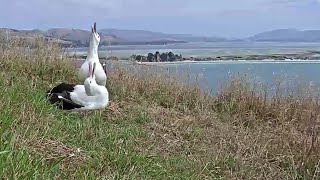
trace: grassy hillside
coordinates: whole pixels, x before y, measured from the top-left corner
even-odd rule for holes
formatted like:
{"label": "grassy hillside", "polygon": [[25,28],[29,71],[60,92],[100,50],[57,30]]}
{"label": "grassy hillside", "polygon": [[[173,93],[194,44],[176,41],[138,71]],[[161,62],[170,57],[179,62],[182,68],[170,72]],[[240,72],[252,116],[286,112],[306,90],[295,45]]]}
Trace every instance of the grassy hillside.
{"label": "grassy hillside", "polygon": [[[245,78],[232,79],[216,97],[205,96],[196,86],[187,86],[164,74],[157,74],[147,68],[141,68],[134,72],[129,72],[117,65],[108,73],[111,101],[111,107],[107,109],[80,113],[60,111],[46,102],[44,93],[48,88],[61,82],[77,82],[76,70],[71,59],[61,57],[62,50],[54,45],[38,42],[31,54],[26,54],[22,44],[12,43],[10,49],[5,46],[0,46],[0,107],[1,111],[0,116],[0,178],[17,179],[41,178],[42,179],[60,178],[93,179],[99,178],[114,179],[285,179],[319,179],[319,154],[318,133],[319,123],[318,119],[319,101],[308,90],[300,89],[287,98],[281,95],[282,90],[280,85],[275,94],[271,94],[261,85],[247,84]],[[271,99],[265,100],[268,95]]]}

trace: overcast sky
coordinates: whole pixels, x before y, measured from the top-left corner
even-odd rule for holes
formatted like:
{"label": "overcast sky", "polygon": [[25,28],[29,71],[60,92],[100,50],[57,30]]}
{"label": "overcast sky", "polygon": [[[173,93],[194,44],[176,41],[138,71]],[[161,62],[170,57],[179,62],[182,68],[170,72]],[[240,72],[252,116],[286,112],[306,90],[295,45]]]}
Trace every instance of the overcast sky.
{"label": "overcast sky", "polygon": [[140,29],[164,32],[169,33],[185,33],[199,35],[215,35],[227,37],[246,37],[264,31],[280,28],[315,29],[320,29],[320,0],[0,0],[0,27],[8,27],[22,29],[45,29],[55,27],[63,27],[89,29],[92,22],[97,21],[98,29],[105,28],[136,29]]}

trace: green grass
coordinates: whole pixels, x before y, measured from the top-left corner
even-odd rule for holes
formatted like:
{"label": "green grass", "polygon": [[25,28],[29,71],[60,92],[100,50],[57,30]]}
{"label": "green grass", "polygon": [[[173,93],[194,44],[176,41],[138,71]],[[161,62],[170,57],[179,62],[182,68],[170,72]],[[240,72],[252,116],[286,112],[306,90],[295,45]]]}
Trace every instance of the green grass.
{"label": "green grass", "polygon": [[[9,107],[1,117],[2,127],[1,125],[3,143],[0,147],[1,151],[0,159],[1,169],[1,175],[8,178],[21,179],[36,177],[40,178],[67,177],[75,176],[78,178],[89,177],[104,177],[120,179],[126,178],[131,179],[137,178],[160,179],[172,177],[187,178],[194,176],[194,172],[185,169],[188,162],[183,158],[174,158],[164,159],[160,157],[150,157],[136,152],[134,148],[136,139],[144,138],[146,135],[140,125],[147,121],[145,114],[140,112],[135,112],[134,116],[132,121],[126,117],[122,118],[117,118],[114,123],[110,123],[99,113],[94,113],[89,115],[65,114],[62,115],[60,111],[54,109],[40,98],[43,92],[36,92],[32,93],[33,88],[28,91],[23,91],[27,94],[30,93],[35,96],[29,96],[24,99],[28,104],[29,108],[21,110],[29,113],[24,119],[18,114],[20,110],[14,111],[10,111]],[[61,152],[58,149],[62,144],[75,149]],[[50,147],[45,147],[48,140],[61,144],[54,145]],[[68,160],[69,152],[74,152],[76,156]],[[78,148],[83,150],[84,156],[74,151]],[[27,105],[16,100],[12,99],[12,105],[15,103]],[[52,158],[52,161],[46,160]]]}
{"label": "green grass", "polygon": [[[0,147],[0,177],[11,179],[22,179],[37,178],[44,179],[73,177],[83,179],[109,178],[114,179],[162,179],[171,178],[185,179],[196,177],[197,173],[193,171],[193,163],[182,157],[176,156],[164,158],[159,155],[148,155],[137,150],[144,147],[138,145],[148,136],[144,129],[144,125],[151,121],[146,110],[147,106],[128,102],[120,109],[124,111],[119,114],[105,110],[82,113],[64,112],[49,104],[45,98],[45,92],[51,86],[63,81],[76,82],[76,70],[69,59],[59,59],[59,47],[53,47],[56,52],[44,49],[49,47],[42,43],[43,47],[39,46],[32,59],[23,59],[23,53],[17,47],[10,50],[2,48],[1,67],[4,71],[0,75],[1,108],[0,123],[1,142]],[[115,99],[111,97],[114,101],[124,101],[125,99]]]}
{"label": "green grass", "polygon": [[[104,176],[119,179],[127,178],[129,179],[142,177],[149,178],[162,178],[183,175],[187,177],[193,174],[179,167],[181,165],[171,162],[174,161],[183,162],[184,159],[174,158],[170,161],[166,162],[166,160],[159,157],[149,157],[139,153],[134,150],[135,140],[146,136],[140,125],[148,122],[147,114],[138,110],[130,112],[129,117],[125,116],[118,117],[111,122],[109,121],[111,114],[100,111],[90,113],[78,114],[66,112],[62,112],[54,108],[45,101],[44,96],[44,89],[38,89],[29,85],[30,82],[26,78],[21,78],[11,87],[1,86],[0,91],[4,92],[3,97],[3,101],[10,103],[2,105],[1,122],[2,142],[0,148],[1,153],[0,157],[1,167],[1,176],[15,179],[35,177],[42,178],[65,177],[77,176],[78,178]],[[72,149],[70,150],[58,150],[62,144]],[[78,147],[83,151],[84,156],[74,152]],[[46,147],[49,140],[57,144],[50,147]],[[75,157],[68,159],[69,153],[75,153]],[[177,168],[177,172],[170,168]],[[48,162],[49,158],[54,158]]]}
{"label": "green grass", "polygon": [[284,97],[279,94],[271,95],[271,100],[265,100],[264,88],[260,91],[260,87],[250,86],[244,80],[238,79],[227,84],[220,94],[215,97],[204,95],[197,86],[189,86],[182,84],[179,80],[157,73],[147,68],[137,68],[137,72],[130,73],[121,67],[116,67],[107,74],[111,101],[110,108],[88,112],[68,112],[57,109],[46,101],[45,92],[51,87],[61,82],[78,83],[75,68],[71,59],[61,57],[62,51],[58,46],[39,42],[33,47],[37,48],[30,54],[26,54],[22,48],[25,44],[13,43],[11,50],[0,46],[0,122],[0,178],[9,179],[165,179],[318,179],[320,160],[318,138],[319,100],[308,93],[293,97]]}

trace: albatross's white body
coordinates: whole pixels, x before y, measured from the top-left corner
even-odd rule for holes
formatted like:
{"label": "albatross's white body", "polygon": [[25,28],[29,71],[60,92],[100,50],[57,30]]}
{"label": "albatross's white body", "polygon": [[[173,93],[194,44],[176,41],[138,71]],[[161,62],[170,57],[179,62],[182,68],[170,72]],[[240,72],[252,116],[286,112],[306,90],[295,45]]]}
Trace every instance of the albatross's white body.
{"label": "albatross's white body", "polygon": [[109,101],[109,93],[107,89],[103,86],[97,85],[98,84],[94,84],[89,87],[95,91],[93,96],[88,96],[85,91],[85,86],[83,85],[76,85],[73,92],[70,92],[70,98],[74,103],[82,105],[84,107],[73,109],[76,110],[80,110],[78,111],[85,110],[89,110],[102,109],[106,107],[108,105]]}
{"label": "albatross's white body", "polygon": [[96,77],[96,81],[98,85],[106,86],[106,80],[107,78],[104,70],[102,66],[101,66],[99,61],[96,61],[93,59],[88,59],[87,57],[87,59],[82,65],[80,68],[79,73],[79,78],[82,82],[85,79],[88,72],[87,68],[89,67],[89,64],[93,64],[95,62],[98,64],[97,67],[95,75]]}
{"label": "albatross's white body", "polygon": [[90,64],[96,63],[95,75],[96,81],[98,85],[106,86],[106,82],[107,78],[106,74],[99,60],[98,52],[98,48],[100,41],[100,37],[96,30],[96,23],[94,23],[94,28],[93,26],[92,31],[90,37],[90,41],[88,53],[86,60],[82,65],[80,68],[79,73],[79,80],[83,82],[88,76],[89,70],[88,72],[89,67],[89,63]]}
{"label": "albatross's white body", "polygon": [[88,69],[88,73],[87,77],[84,82],[84,85],[79,85],[69,84],[63,83],[53,88],[46,93],[49,97],[49,100],[52,104],[59,103],[61,104],[57,104],[59,108],[67,110],[74,110],[78,111],[87,110],[103,109],[108,105],[109,101],[109,93],[106,87],[101,85],[98,85],[95,79],[95,68],[96,64],[101,64],[99,63],[93,63],[93,69],[90,63]]}

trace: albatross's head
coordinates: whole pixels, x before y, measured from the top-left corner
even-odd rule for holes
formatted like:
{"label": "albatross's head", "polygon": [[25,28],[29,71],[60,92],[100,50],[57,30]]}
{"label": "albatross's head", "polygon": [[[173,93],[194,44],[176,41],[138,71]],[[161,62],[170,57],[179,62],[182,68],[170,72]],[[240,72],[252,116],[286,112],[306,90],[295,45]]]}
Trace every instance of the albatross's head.
{"label": "albatross's head", "polygon": [[93,47],[98,47],[100,42],[100,35],[97,33],[96,24],[95,22],[93,27],[91,27],[92,32],[91,30],[90,42],[90,46]]}
{"label": "albatross's head", "polygon": [[95,88],[94,88],[97,84],[95,78],[95,70],[96,64],[94,61],[93,66],[93,68],[91,63],[89,63],[89,70],[88,77],[85,79],[84,84],[85,89],[86,93],[86,94],[90,96],[95,95]]}

